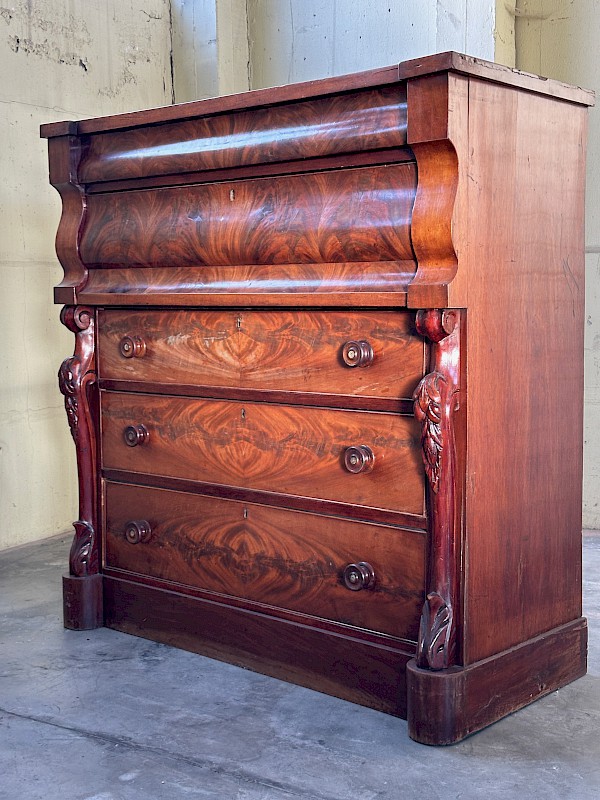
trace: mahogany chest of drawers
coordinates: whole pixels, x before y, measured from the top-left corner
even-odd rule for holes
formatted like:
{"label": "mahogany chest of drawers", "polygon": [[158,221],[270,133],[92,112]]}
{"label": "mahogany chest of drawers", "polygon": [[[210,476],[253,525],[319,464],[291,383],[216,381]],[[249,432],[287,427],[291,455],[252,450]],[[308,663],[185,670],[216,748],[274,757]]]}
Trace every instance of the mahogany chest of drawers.
{"label": "mahogany chest of drawers", "polygon": [[586,625],[581,616],[581,510],[584,154],[588,92],[448,53],[366,73],[94,120],[44,125],[50,152],[50,178],[63,200],[56,250],[66,273],[54,296],[77,343],[58,373],[78,459],[80,507],[64,590],[65,625],[72,630],[108,626],[249,667],[409,719],[410,736],[432,745],[453,742],[585,673]]}

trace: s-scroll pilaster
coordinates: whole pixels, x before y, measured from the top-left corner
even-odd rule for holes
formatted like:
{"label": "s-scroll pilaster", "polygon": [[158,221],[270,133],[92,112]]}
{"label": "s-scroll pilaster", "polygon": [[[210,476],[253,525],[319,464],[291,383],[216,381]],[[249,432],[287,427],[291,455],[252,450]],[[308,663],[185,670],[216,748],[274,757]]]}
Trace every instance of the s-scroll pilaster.
{"label": "s-scroll pilaster", "polygon": [[87,202],[85,190],[78,180],[78,170],[83,154],[83,146],[80,138],[72,134],[76,133],[76,123],[67,123],[69,135],[58,136],[49,139],[50,182],[59,193],[62,201],[62,213],[57,232],[55,245],[58,258],[64,270],[63,280],[55,288],[55,302],[73,304],[77,302],[77,291],[87,283],[88,271],[80,256],[80,241],[86,214]]}
{"label": "s-scroll pilaster", "polygon": [[88,629],[102,625],[102,579],[99,573],[100,557],[97,530],[97,478],[96,457],[97,403],[93,393],[96,382],[95,323],[94,309],[82,306],[65,306],[61,313],[61,322],[75,334],[75,353],[61,364],[58,375],[60,391],[63,395],[67,417],[76,450],[79,492],[79,519],[73,523],[75,531],[69,559],[69,575],[63,579],[65,618],[65,627],[77,629]]}
{"label": "s-scroll pilaster", "polygon": [[460,540],[459,489],[455,424],[455,416],[460,400],[460,312],[451,310],[419,310],[416,317],[417,331],[431,342],[429,371],[420,382],[414,394],[414,409],[416,418],[421,425],[422,456],[428,483],[427,496],[430,536],[430,546],[426,596],[421,617],[417,655],[417,667],[435,670],[445,669],[457,662],[457,631],[459,608],[459,564]]}
{"label": "s-scroll pilaster", "polygon": [[461,221],[460,208],[461,203],[459,154],[462,146],[461,134],[465,126],[461,116],[462,110],[466,105],[464,94],[466,90],[464,76],[444,72],[436,74],[417,77],[407,81],[407,141],[414,154],[417,165],[418,183],[411,223],[411,239],[418,268],[407,290],[407,307],[416,309],[427,307],[446,308],[450,302],[450,288],[457,275],[458,267],[457,243]]}

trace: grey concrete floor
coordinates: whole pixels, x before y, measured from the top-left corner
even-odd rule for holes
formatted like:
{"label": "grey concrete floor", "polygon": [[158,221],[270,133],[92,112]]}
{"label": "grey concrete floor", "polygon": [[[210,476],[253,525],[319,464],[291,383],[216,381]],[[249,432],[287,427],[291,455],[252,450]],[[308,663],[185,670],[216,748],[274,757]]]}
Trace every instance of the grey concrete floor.
{"label": "grey concrete floor", "polygon": [[600,535],[584,537],[585,612],[590,624],[589,675],[453,747],[431,749],[408,740],[406,722],[355,705],[189,653],[105,629],[82,633],[64,631],[61,619],[61,575],[67,562],[70,536],[0,553],[0,798],[14,800],[173,800],[194,798],[252,800],[302,798],[318,800],[425,798],[429,800],[523,798],[594,800],[600,799]]}

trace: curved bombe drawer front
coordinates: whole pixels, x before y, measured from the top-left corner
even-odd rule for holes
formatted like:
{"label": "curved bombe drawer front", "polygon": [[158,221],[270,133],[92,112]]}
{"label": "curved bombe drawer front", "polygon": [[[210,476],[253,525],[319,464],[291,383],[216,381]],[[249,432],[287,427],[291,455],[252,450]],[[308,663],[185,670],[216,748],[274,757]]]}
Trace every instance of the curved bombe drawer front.
{"label": "curved bombe drawer front", "polygon": [[418,427],[415,418],[391,413],[349,411],[280,405],[113,392],[102,392],[102,448],[104,468],[315,498],[421,515],[424,509],[424,487]]}
{"label": "curved bombe drawer front", "polygon": [[[109,567],[336,621],[415,641],[425,585],[425,534],[401,529],[166,490],[106,483],[105,563]],[[360,586],[353,566],[359,566],[369,577]],[[146,532],[141,539],[135,534],[140,526]]]}
{"label": "curved bombe drawer front", "polygon": [[99,314],[99,369],[101,378],[178,385],[183,384],[348,395],[360,397],[410,398],[424,372],[424,340],[414,333],[412,315],[405,312],[381,312],[211,311],[105,310]]}
{"label": "curved bombe drawer front", "polygon": [[215,114],[177,121],[94,134],[89,137],[78,175],[80,182],[88,183],[241,167],[258,164],[319,157],[337,154],[400,147],[406,144],[407,111],[405,86],[403,84],[298,101],[282,105]]}
{"label": "curved bombe drawer front", "polygon": [[401,262],[413,273],[415,268],[410,229],[412,210],[416,192],[416,167],[411,162],[386,166],[339,170],[229,182],[95,194],[88,195],[80,246],[80,260],[89,267],[187,267],[241,265],[314,264],[356,262]]}

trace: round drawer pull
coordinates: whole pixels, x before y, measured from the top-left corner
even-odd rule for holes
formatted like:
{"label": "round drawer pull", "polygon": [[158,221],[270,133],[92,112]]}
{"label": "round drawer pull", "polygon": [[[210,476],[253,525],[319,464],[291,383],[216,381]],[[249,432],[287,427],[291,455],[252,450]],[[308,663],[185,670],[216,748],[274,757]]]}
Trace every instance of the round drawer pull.
{"label": "round drawer pull", "polygon": [[343,578],[344,584],[350,591],[358,591],[364,589],[369,589],[373,587],[375,583],[375,574],[372,566],[366,562],[359,562],[357,563],[352,563],[346,566],[343,571]]}
{"label": "round drawer pull", "polygon": [[356,446],[351,446],[346,449],[344,455],[344,467],[351,473],[367,473],[373,470],[375,461],[375,457],[371,448],[366,445],[360,445]]}
{"label": "round drawer pull", "polygon": [[126,358],[140,358],[146,355],[146,342],[139,336],[126,336],[121,339],[119,346],[120,355]]}
{"label": "round drawer pull", "polygon": [[347,367],[365,367],[372,364],[374,357],[373,349],[368,341],[360,340],[362,341],[349,341],[345,343],[342,349],[342,359]]}
{"label": "round drawer pull", "polygon": [[146,542],[150,539],[152,532],[150,525],[146,520],[139,520],[137,521],[131,521],[126,524],[124,535],[127,542],[131,544],[137,544],[141,542]]}
{"label": "round drawer pull", "polygon": [[136,425],[134,426],[127,426],[123,432],[124,441],[128,446],[133,447],[146,443],[149,437],[149,433],[147,429],[144,425]]}

